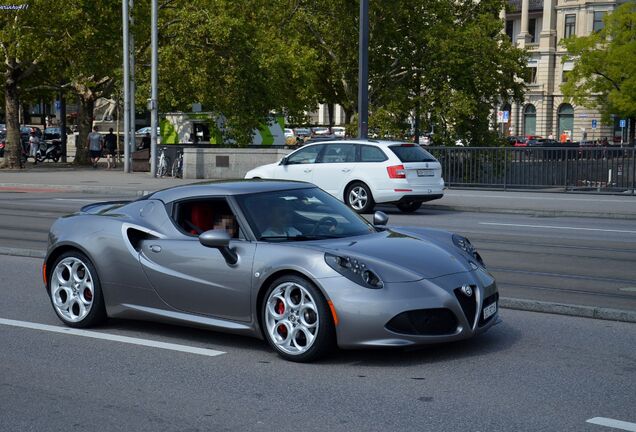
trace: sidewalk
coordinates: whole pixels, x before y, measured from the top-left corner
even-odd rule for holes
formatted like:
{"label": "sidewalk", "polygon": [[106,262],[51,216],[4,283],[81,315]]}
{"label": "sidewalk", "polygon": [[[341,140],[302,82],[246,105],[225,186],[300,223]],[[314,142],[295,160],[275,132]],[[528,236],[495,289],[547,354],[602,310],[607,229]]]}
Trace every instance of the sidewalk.
{"label": "sidewalk", "polygon": [[[586,217],[628,219],[636,220],[636,196],[628,195],[575,194],[517,191],[491,191],[464,189],[446,189],[444,198],[423,204],[423,210],[526,214],[538,216]],[[74,192],[108,194],[134,197],[152,191],[179,185],[201,182],[206,180],[188,180],[167,178],[153,178],[147,173],[124,174],[120,166],[117,170],[106,170],[104,165],[96,169],[68,167],[61,164],[47,164],[35,166],[29,164],[26,170],[0,170],[0,191],[61,192]]]}

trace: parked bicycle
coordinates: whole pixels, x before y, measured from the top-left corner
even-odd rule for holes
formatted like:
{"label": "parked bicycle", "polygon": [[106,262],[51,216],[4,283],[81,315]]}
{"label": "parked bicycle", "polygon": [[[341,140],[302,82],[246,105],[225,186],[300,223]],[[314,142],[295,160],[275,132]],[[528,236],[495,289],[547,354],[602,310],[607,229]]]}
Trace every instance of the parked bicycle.
{"label": "parked bicycle", "polygon": [[171,171],[172,177],[177,178],[183,178],[183,150],[181,150],[177,152],[177,156],[172,165],[172,169]]}
{"label": "parked bicycle", "polygon": [[168,171],[170,164],[170,159],[166,154],[166,147],[163,147],[160,154],[159,159],[159,163],[158,161],[156,176],[159,177],[163,177],[167,175],[168,175]]}

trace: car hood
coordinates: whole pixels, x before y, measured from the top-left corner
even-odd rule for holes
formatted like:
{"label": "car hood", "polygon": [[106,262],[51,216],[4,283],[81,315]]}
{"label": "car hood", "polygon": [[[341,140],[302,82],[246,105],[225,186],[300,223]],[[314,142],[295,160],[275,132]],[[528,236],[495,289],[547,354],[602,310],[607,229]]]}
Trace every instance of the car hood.
{"label": "car hood", "polygon": [[319,242],[319,247],[326,252],[341,256],[348,256],[359,259],[373,269],[380,273],[382,278],[388,282],[402,282],[423,279],[430,279],[456,273],[472,271],[468,260],[452,247],[421,236],[402,233],[391,230],[387,230],[382,232],[368,235]]}

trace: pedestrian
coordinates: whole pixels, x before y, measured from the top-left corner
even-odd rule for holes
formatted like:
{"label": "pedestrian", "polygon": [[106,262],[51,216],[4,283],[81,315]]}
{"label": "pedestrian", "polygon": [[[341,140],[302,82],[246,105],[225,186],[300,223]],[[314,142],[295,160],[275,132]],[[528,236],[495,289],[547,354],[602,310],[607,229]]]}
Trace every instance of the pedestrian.
{"label": "pedestrian", "polygon": [[104,145],[106,152],[107,163],[108,165],[107,169],[115,168],[116,166],[115,156],[117,143],[116,141],[117,137],[114,134],[111,127],[108,134],[104,138]]}
{"label": "pedestrian", "polygon": [[102,151],[103,147],[103,138],[101,134],[99,134],[97,126],[94,126],[93,131],[88,136],[90,157],[93,168],[97,168],[97,164],[101,156]]}
{"label": "pedestrian", "polygon": [[139,150],[149,149],[151,145],[151,138],[150,133],[146,133],[146,135],[142,138],[140,148],[139,146]]}
{"label": "pedestrian", "polygon": [[40,141],[36,134],[35,130],[32,129],[30,133],[29,141],[30,151],[30,156],[34,158],[34,165],[37,164],[37,152],[39,148]]}
{"label": "pedestrian", "polygon": [[551,131],[549,135],[548,134],[548,139],[550,140],[554,140],[554,136]]}

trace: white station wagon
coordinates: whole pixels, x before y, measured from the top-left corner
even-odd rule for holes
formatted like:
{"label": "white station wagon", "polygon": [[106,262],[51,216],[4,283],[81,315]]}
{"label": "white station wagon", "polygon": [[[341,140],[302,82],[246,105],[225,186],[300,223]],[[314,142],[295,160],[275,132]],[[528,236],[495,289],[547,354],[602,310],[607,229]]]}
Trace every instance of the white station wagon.
{"label": "white station wagon", "polygon": [[348,140],[346,141],[325,141],[308,144],[284,157],[279,162],[258,167],[248,172],[244,178],[281,179],[311,182],[344,202],[359,213],[370,213],[376,203],[395,204],[402,212],[412,212],[420,208],[422,202],[438,199],[443,196],[444,181],[441,176],[441,165],[433,156],[418,145],[394,141]]}

